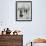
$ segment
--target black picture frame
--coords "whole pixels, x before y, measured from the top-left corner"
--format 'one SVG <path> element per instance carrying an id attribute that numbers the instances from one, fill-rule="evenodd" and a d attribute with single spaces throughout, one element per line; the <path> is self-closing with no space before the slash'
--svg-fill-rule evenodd
<path id="1" fill-rule="evenodd" d="M 16 21 L 32 21 L 32 1 L 16 1 Z M 22 15 L 22 11 L 23 9 L 23 13 Z M 27 12 L 28 14 L 29 15 L 26 14 Z M 30 16 L 29 14 L 30 12 Z M 24 5 L 24 3 L 25 3 L 25 4 Z M 22 5 L 23 5 L 23 6 L 22 7 Z M 28 5 L 29 5 L 29 6 L 28 7 Z M 25 9 L 25 7 L 26 7 L 26 8 Z M 22 18 L 22 16 L 23 16 L 23 17 Z"/>

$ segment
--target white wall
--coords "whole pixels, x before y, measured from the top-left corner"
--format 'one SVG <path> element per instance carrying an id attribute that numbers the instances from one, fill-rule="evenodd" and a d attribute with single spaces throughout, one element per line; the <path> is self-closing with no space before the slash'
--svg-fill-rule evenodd
<path id="1" fill-rule="evenodd" d="M 15 5 L 15 0 L 0 0 L 0 25 L 1 29 L 0 30 L 3 28 L 7 28 L 8 26 L 13 32 L 15 29 L 19 29 L 23 32 L 24 36 L 23 34 L 24 42 L 24 43 L 30 39 L 30 37 L 26 37 L 32 33 L 29 31 L 32 31 L 31 27 L 32 28 L 31 26 L 32 22 L 18 22 L 14 19 L 16 18 L 15 15 L 16 17 L 15 13 L 16 14 L 15 10 L 16 8 L 15 7 L 16 3 Z M 2 26 L 1 24 L 2 22 Z M 13 31 L 13 29 L 14 29 L 14 30 Z"/>
<path id="2" fill-rule="evenodd" d="M 33 15 L 32 18 L 33 16 L 32 27 L 32 31 L 36 33 L 34 34 L 36 35 L 32 34 L 32 38 L 41 37 L 46 37 L 46 0 L 42 1 L 44 0 L 34 0 L 31 2 L 33 2 L 32 6 L 34 7 L 32 7 L 33 11 Z"/>
<path id="3" fill-rule="evenodd" d="M 9 27 L 13 32 L 13 28 L 15 30 L 16 29 L 20 29 L 23 33 L 23 39 L 24 37 L 23 41 L 24 39 L 24 44 L 28 41 L 29 41 L 37 37 L 46 37 L 46 0 L 42 1 L 44 0 L 32 0 L 32 21 L 30 22 L 24 22 L 26 21 L 22 22 L 18 22 L 14 19 L 16 18 L 15 15 L 16 17 L 15 13 L 16 15 L 15 8 L 16 10 L 15 5 L 15 0 L 0 0 L 0 31 L 2 27 L 3 28 Z M 2 26 L 1 24 L 2 22 Z M 45 34 L 44 35 L 44 33 L 45 33 Z"/>

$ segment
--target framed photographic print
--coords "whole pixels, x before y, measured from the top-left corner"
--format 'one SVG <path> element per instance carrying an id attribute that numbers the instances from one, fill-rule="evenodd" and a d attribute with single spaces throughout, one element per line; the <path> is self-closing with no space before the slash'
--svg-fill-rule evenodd
<path id="1" fill-rule="evenodd" d="M 32 1 L 16 1 L 16 21 L 32 21 Z"/>

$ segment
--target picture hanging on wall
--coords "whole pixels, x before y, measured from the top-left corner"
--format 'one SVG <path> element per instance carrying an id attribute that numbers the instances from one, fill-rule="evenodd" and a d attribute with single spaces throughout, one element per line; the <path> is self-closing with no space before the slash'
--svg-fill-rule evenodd
<path id="1" fill-rule="evenodd" d="M 16 1 L 16 21 L 32 21 L 32 1 Z"/>

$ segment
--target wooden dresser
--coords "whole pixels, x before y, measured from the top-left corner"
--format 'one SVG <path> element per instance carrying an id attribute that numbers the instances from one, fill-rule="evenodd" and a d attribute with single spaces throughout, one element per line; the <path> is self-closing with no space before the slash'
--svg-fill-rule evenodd
<path id="1" fill-rule="evenodd" d="M 0 46 L 23 46 L 23 35 L 0 35 Z"/>

